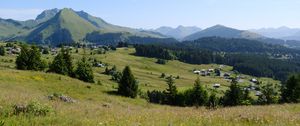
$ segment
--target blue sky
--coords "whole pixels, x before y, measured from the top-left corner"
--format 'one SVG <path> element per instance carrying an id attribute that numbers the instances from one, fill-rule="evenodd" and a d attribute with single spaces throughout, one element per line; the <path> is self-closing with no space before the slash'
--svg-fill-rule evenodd
<path id="1" fill-rule="evenodd" d="M 267 27 L 274 27 L 287 26 L 289 27 L 300 28 L 300 0 L 2 0 L 0 6 L 0 18 L 11 18 L 21 20 L 31 19 L 35 18 L 37 14 L 46 9 L 57 8 L 72 8 L 75 10 L 83 10 L 95 16 L 100 17 L 113 24 L 137 28 L 156 28 L 160 26 L 170 26 L 175 27 L 179 25 L 190 26 L 196 26 L 204 28 L 217 24 L 220 24 L 241 29 L 245 29 Z"/>

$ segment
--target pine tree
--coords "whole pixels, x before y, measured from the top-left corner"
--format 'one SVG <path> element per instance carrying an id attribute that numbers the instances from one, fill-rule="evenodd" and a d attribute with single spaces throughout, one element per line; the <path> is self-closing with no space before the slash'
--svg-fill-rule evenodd
<path id="1" fill-rule="evenodd" d="M 210 96 L 208 100 L 208 104 L 206 105 L 210 108 L 213 109 L 217 107 L 219 103 L 219 98 L 217 97 L 215 92 L 213 91 Z"/>
<path id="2" fill-rule="evenodd" d="M 282 86 L 282 95 L 281 93 L 282 98 L 282 102 L 292 103 L 296 103 L 300 102 L 300 75 L 292 75 L 288 80 L 285 85 Z"/>
<path id="3" fill-rule="evenodd" d="M 268 104 L 273 104 L 277 103 L 279 98 L 278 96 L 278 92 L 274 86 L 273 84 L 268 84 L 264 86 L 261 89 L 262 96 L 261 94 L 258 99 L 258 104 L 263 104 L 261 105 Z"/>
<path id="4" fill-rule="evenodd" d="M 206 104 L 208 99 L 208 95 L 206 91 L 202 86 L 200 80 L 199 76 L 195 81 L 195 83 L 193 88 L 192 97 L 191 95 L 193 102 L 193 104 L 197 106 L 201 106 Z"/>
<path id="5" fill-rule="evenodd" d="M 128 97 L 135 98 L 137 96 L 138 90 L 138 85 L 136 80 L 135 79 L 134 75 L 133 75 L 131 70 L 129 66 L 126 66 L 123 71 L 121 80 L 119 82 L 118 93 L 121 95 Z"/>
<path id="6" fill-rule="evenodd" d="M 68 50 L 66 50 L 63 48 L 62 48 L 59 54 L 55 57 L 50 66 L 49 71 L 52 72 L 53 72 L 64 75 L 68 75 L 72 77 L 74 77 L 73 67 L 71 55 L 70 55 Z"/>
<path id="7" fill-rule="evenodd" d="M 41 58 L 41 54 L 39 50 L 36 46 L 31 46 L 31 48 L 30 48 L 26 45 L 22 45 L 21 49 L 21 53 L 17 56 L 16 61 L 16 65 L 17 69 L 24 70 L 36 70 L 36 71 L 40 70 L 44 70 L 46 67 L 46 63 Z"/>
<path id="8" fill-rule="evenodd" d="M 167 77 L 166 84 L 167 82 L 168 87 L 164 93 L 166 97 L 166 101 L 164 101 L 171 105 L 175 105 L 176 101 L 176 96 L 178 91 L 177 90 L 177 86 L 176 88 L 175 82 L 172 76 L 168 76 L 170 77 Z"/>
<path id="9" fill-rule="evenodd" d="M 75 74 L 78 79 L 83 81 L 85 82 L 94 83 L 94 77 L 92 69 L 92 66 L 87 62 L 85 57 L 83 57 L 78 63 L 77 70 L 76 68 Z"/>
<path id="10" fill-rule="evenodd" d="M 4 46 L 0 46 L 0 56 L 4 56 L 6 52 L 5 49 L 5 47 Z"/>
<path id="11" fill-rule="evenodd" d="M 225 93 L 224 100 L 224 105 L 227 106 L 232 106 L 241 105 L 243 93 L 240 87 L 239 86 L 237 81 L 235 77 L 234 80 L 233 78 L 231 84 L 229 88 L 231 88 Z"/>
<path id="12" fill-rule="evenodd" d="M 69 76 L 74 77 L 75 76 L 73 70 L 74 69 L 73 66 L 72 57 L 71 57 L 69 49 L 64 50 L 62 51 L 63 55 L 63 59 L 64 59 L 67 70 Z"/>

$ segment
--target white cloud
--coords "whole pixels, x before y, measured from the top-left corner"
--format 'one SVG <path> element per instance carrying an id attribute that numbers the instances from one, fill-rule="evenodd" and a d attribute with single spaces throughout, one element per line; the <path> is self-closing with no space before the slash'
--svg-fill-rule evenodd
<path id="1" fill-rule="evenodd" d="M 42 9 L 4 9 L 0 8 L 0 18 L 8 19 L 23 20 L 33 19 L 44 10 Z"/>

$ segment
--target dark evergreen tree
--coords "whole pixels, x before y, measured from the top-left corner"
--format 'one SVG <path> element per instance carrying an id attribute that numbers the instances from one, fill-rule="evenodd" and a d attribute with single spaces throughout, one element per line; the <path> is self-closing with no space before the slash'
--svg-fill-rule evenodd
<path id="1" fill-rule="evenodd" d="M 0 56 L 4 56 L 6 52 L 5 49 L 5 47 L 4 46 L 0 46 Z"/>
<path id="2" fill-rule="evenodd" d="M 92 69 L 92 65 L 91 67 L 90 62 L 89 64 L 84 56 L 81 60 L 81 61 L 78 62 L 77 68 L 75 72 L 76 77 L 80 80 L 84 81 L 85 82 L 94 83 L 94 75 Z"/>
<path id="3" fill-rule="evenodd" d="M 161 78 L 165 78 L 166 74 L 165 76 L 165 73 L 162 73 L 160 77 Z"/>
<path id="4" fill-rule="evenodd" d="M 49 68 L 49 72 L 53 72 L 64 75 L 68 75 L 72 77 L 74 77 L 73 67 L 71 55 L 70 55 L 68 50 L 65 50 L 63 47 L 60 52 L 54 59 L 51 64 Z"/>
<path id="5" fill-rule="evenodd" d="M 261 89 L 261 93 L 262 93 L 259 97 L 257 102 L 259 103 L 257 104 L 263 104 L 261 105 L 270 104 L 274 104 L 278 102 L 279 98 L 278 94 L 279 96 L 278 90 L 276 90 L 275 86 L 272 84 L 268 84 L 264 86 Z"/>
<path id="6" fill-rule="evenodd" d="M 170 104 L 171 105 L 175 105 L 176 101 L 176 97 L 178 90 L 177 92 L 177 88 L 175 84 L 174 78 L 171 76 L 167 77 L 167 78 L 166 82 L 168 86 L 166 90 L 165 89 L 164 93 L 166 97 L 166 103 Z"/>
<path id="7" fill-rule="evenodd" d="M 49 54 L 49 48 L 43 48 L 43 49 L 42 53 L 45 54 Z"/>
<path id="8" fill-rule="evenodd" d="M 31 46 L 31 48 L 30 48 L 26 45 L 22 45 L 21 49 L 21 53 L 17 56 L 16 61 L 16 65 L 17 69 L 24 70 L 36 70 L 36 71 L 40 70 L 44 70 L 47 66 L 45 62 L 41 58 L 41 54 L 39 50 L 36 46 Z"/>
<path id="9" fill-rule="evenodd" d="M 290 77 L 289 78 L 285 85 L 282 86 L 282 102 L 291 103 L 296 103 L 300 102 L 300 74 L 298 75 L 293 75 Z"/>
<path id="10" fill-rule="evenodd" d="M 228 91 L 226 91 L 224 98 L 223 97 L 224 103 L 222 103 L 226 106 L 232 106 L 241 105 L 242 100 L 243 96 L 243 92 L 239 86 L 237 81 L 235 77 L 233 80 L 232 78 L 232 81 Z"/>
<path id="11" fill-rule="evenodd" d="M 129 66 L 126 66 L 123 71 L 121 80 L 119 82 L 118 93 L 121 95 L 128 97 L 135 98 L 137 96 L 138 90 L 138 85 L 136 80 L 135 79 Z"/>
<path id="12" fill-rule="evenodd" d="M 206 105 L 206 104 L 208 100 L 208 96 L 207 91 L 202 87 L 199 76 L 195 81 L 194 88 L 193 86 L 193 91 L 191 97 L 191 98 L 193 101 L 193 105 L 198 106 Z"/>
<path id="13" fill-rule="evenodd" d="M 212 109 L 216 108 L 218 106 L 219 102 L 219 98 L 217 97 L 215 92 L 213 91 L 210 95 L 209 97 L 207 106 Z"/>

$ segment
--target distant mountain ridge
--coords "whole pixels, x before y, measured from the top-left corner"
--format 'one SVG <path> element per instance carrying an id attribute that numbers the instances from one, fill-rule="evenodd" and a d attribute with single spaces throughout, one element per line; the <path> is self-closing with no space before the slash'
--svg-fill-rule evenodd
<path id="1" fill-rule="evenodd" d="M 250 31 L 258 33 L 267 37 L 280 39 L 289 40 L 300 40 L 300 29 L 298 28 L 291 28 L 284 26 L 277 28 L 268 28 L 254 29 L 250 29 Z"/>
<path id="2" fill-rule="evenodd" d="M 260 35 L 259 34 L 244 30 L 240 30 L 228 27 L 221 25 L 216 25 L 211 27 L 210 27 L 203 30 L 195 33 L 184 38 L 184 40 L 188 41 L 193 40 L 194 40 L 205 37 L 211 37 L 215 36 L 227 38 L 240 38 L 251 39 L 264 38 L 264 36 Z"/>
<path id="3" fill-rule="evenodd" d="M 153 31 L 158 32 L 164 35 L 175 38 L 179 40 L 181 40 L 185 37 L 192 34 L 197 32 L 202 30 L 200 29 L 202 28 L 199 28 L 195 26 L 186 26 L 188 27 L 182 26 L 181 25 L 176 28 L 169 27 L 163 26 L 159 28 L 153 30 Z"/>
<path id="4" fill-rule="evenodd" d="M 56 9 L 46 10 L 37 16 L 35 20 L 22 21 L 8 20 L 0 20 L 0 36 L 0 40 L 16 40 L 39 44 L 50 44 L 55 45 L 63 43 L 87 42 L 91 42 L 99 44 L 105 43 L 108 44 L 112 43 L 114 44 L 118 41 L 126 41 L 130 42 L 133 41 L 138 43 L 139 41 L 144 42 L 160 41 L 161 42 L 167 41 L 168 42 L 177 41 L 161 34 L 150 31 L 143 31 L 135 29 L 113 25 L 108 23 L 102 19 L 97 17 L 92 16 L 87 13 L 83 11 L 75 11 L 69 8 L 65 8 L 63 9 Z M 118 36 L 111 36 L 118 34 Z M 9 30 L 11 32 L 6 32 Z M 1 31 L 6 31 L 2 33 Z"/>

